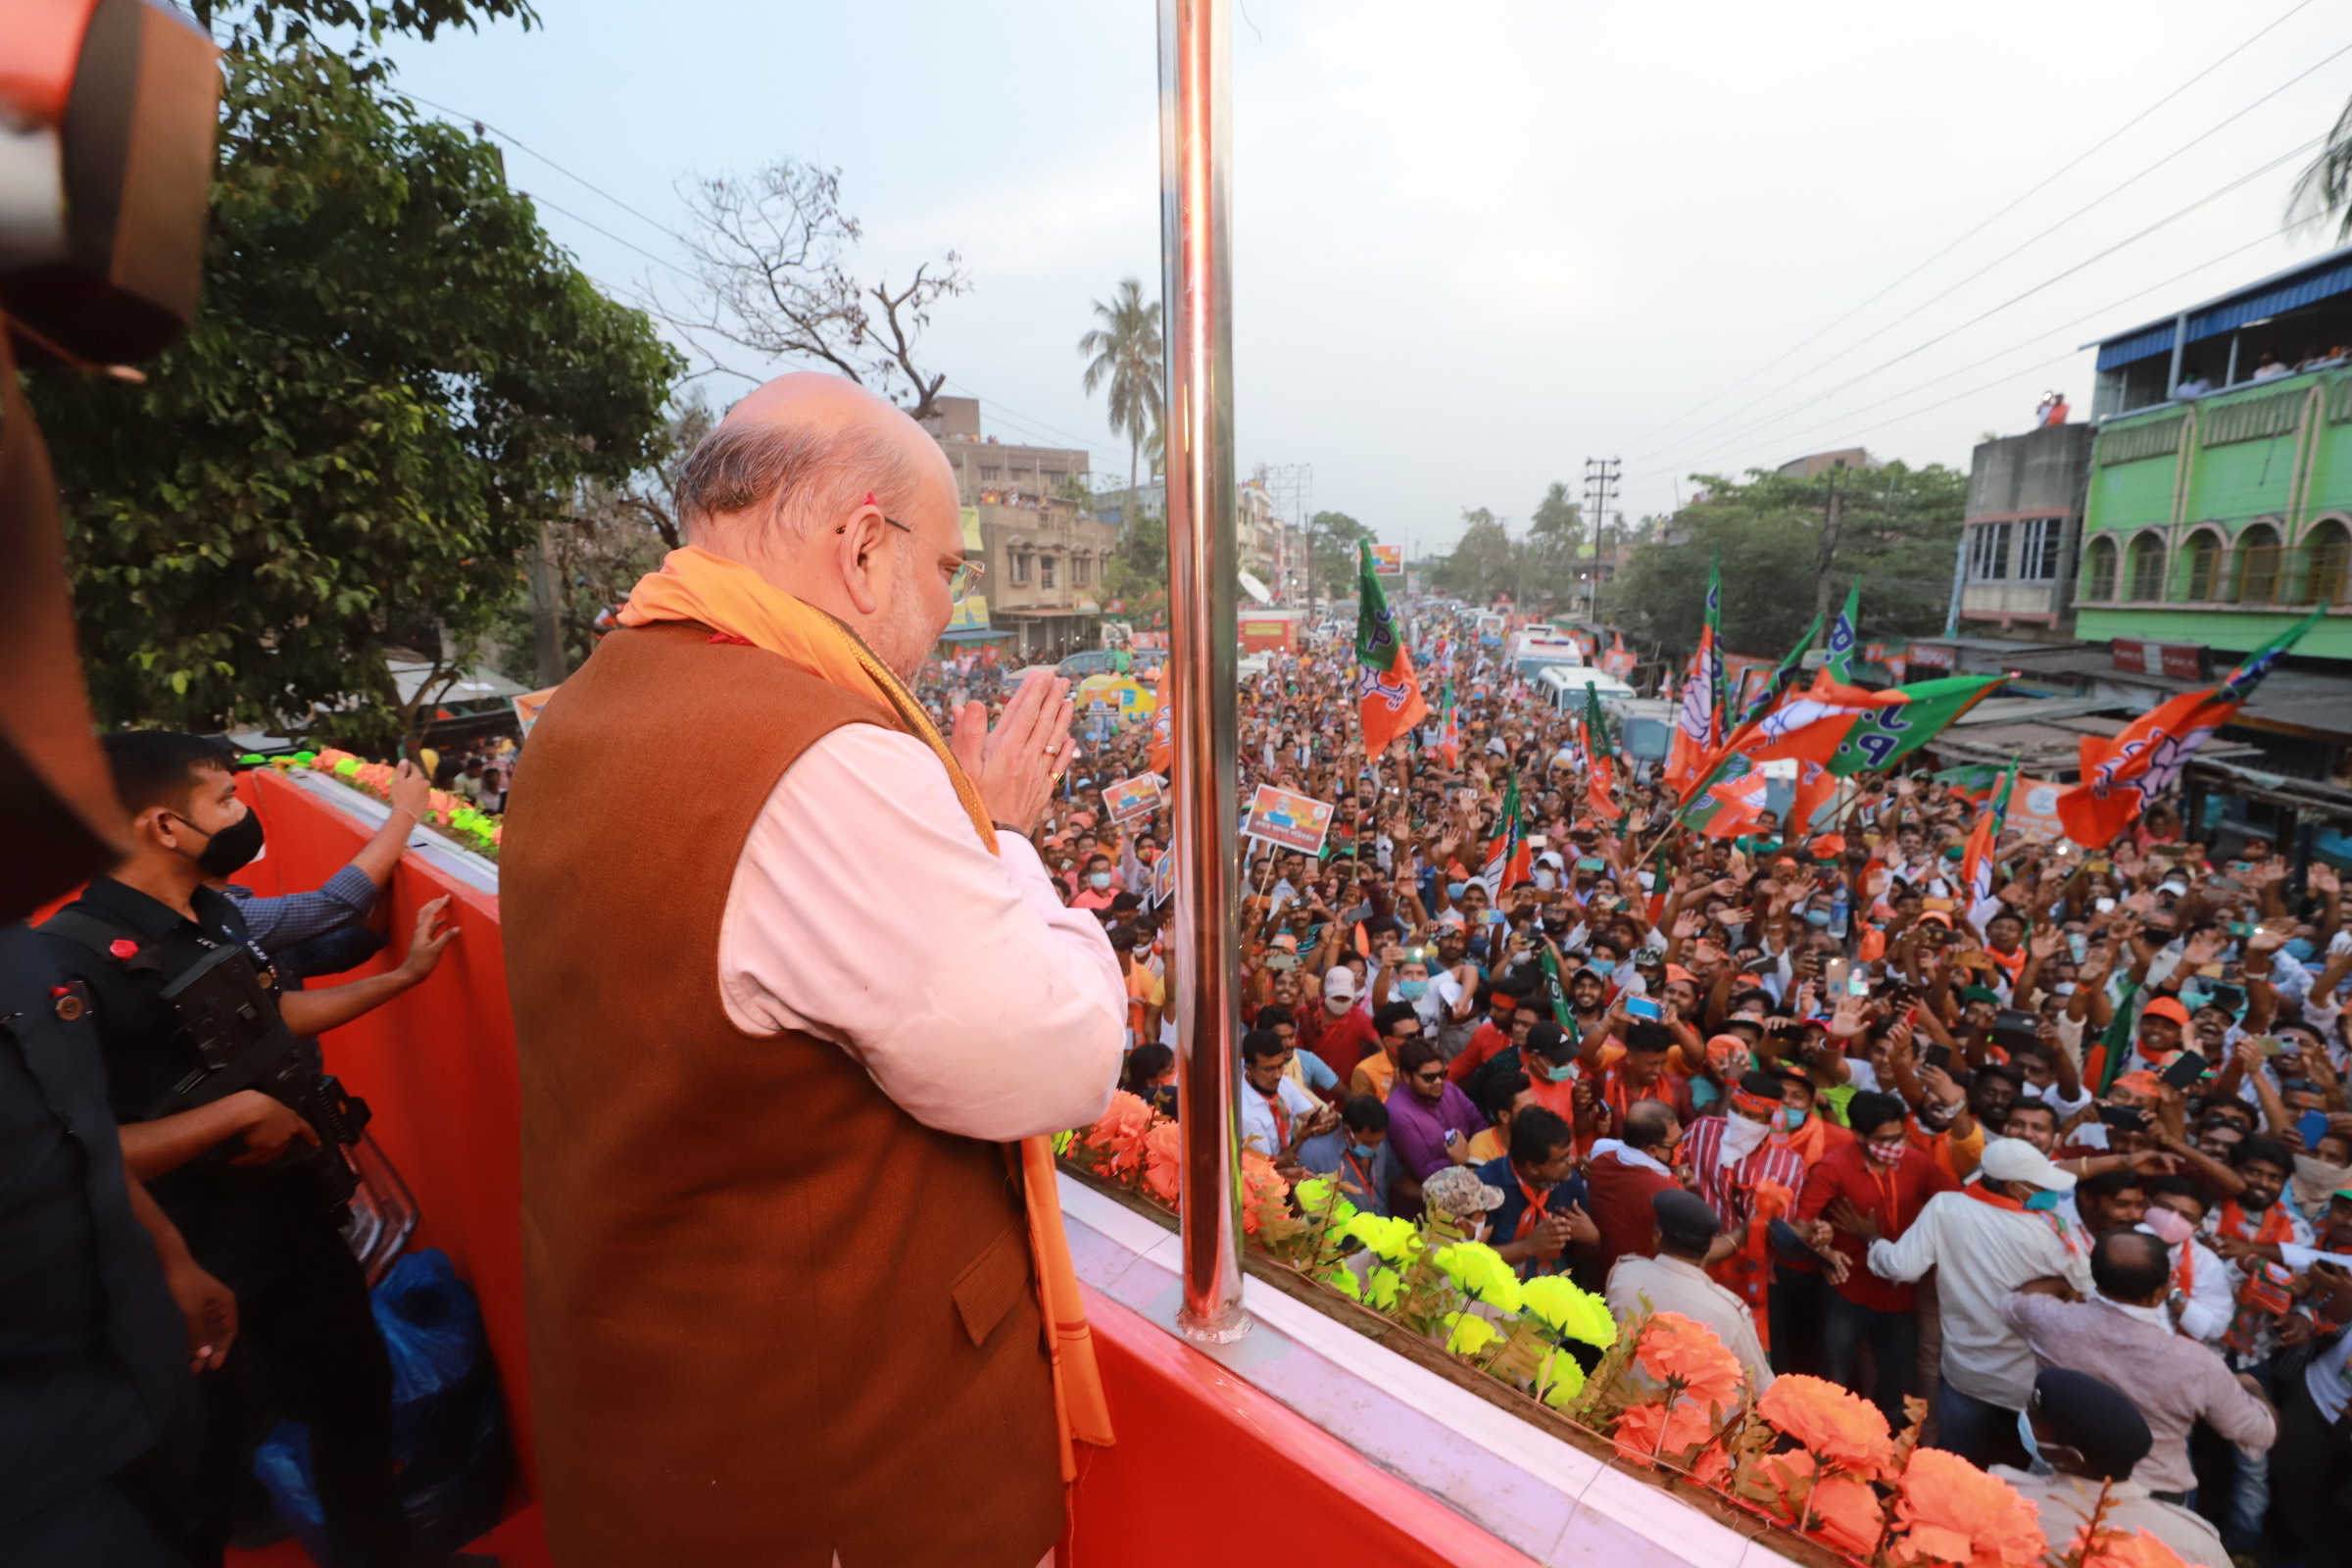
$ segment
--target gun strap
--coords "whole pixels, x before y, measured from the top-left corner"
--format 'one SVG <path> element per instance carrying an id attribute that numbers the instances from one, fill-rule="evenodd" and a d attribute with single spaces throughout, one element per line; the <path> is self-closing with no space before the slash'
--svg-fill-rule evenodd
<path id="1" fill-rule="evenodd" d="M 292 1036 L 281 1023 L 277 1029 L 266 1031 L 225 1065 L 180 1081 L 152 1101 L 139 1120 L 152 1120 L 194 1108 L 254 1085 L 292 1045 Z M 139 941 L 135 932 L 71 906 L 58 912 L 36 929 L 72 940 L 112 963 L 123 961 L 111 949 L 116 940 Z M 181 975 L 166 977 L 167 986 L 200 966 L 192 966 Z M 242 948 L 227 948 L 227 952 L 242 953 Z"/>
<path id="2" fill-rule="evenodd" d="M 127 939 L 143 947 L 136 933 L 79 909 L 70 907 L 60 910 L 37 928 L 40 932 L 64 937 L 84 947 L 100 957 L 118 963 L 122 960 L 111 951 L 114 941 Z"/>

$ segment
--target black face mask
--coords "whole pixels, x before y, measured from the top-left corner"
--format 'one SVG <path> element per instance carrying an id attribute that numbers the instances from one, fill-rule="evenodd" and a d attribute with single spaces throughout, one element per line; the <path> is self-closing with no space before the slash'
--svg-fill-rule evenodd
<path id="1" fill-rule="evenodd" d="M 196 860 L 197 867 L 209 877 L 227 877 L 248 864 L 261 854 L 264 846 L 264 829 L 260 816 L 249 808 L 242 818 L 215 832 Z"/>

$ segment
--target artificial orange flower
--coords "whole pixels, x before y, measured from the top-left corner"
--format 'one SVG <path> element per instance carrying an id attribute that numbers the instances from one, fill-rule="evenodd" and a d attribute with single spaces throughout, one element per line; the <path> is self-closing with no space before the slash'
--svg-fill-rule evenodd
<path id="1" fill-rule="evenodd" d="M 1688 1399 L 1680 1399 L 1670 1407 L 1658 1402 L 1634 1406 L 1624 1411 L 1613 1438 L 1618 1447 L 1626 1456 L 1645 1462 L 1661 1459 L 1679 1463 L 1687 1451 L 1713 1437 L 1714 1426 L 1703 1407 Z"/>
<path id="2" fill-rule="evenodd" d="M 1874 1405 L 1829 1380 L 1802 1374 L 1786 1374 L 1778 1377 L 1757 1403 L 1758 1412 L 1775 1428 L 1833 1468 L 1873 1480 L 1884 1474 L 1891 1458 L 1891 1437 L 1884 1414 Z"/>
<path id="3" fill-rule="evenodd" d="M 1660 1382 L 1674 1382 L 1703 1406 L 1727 1407 L 1739 1401 L 1744 1381 L 1740 1363 L 1709 1327 L 1679 1313 L 1664 1311 L 1653 1314 L 1644 1328 L 1636 1354 L 1642 1371 Z"/>
<path id="4" fill-rule="evenodd" d="M 2006 1484 L 1948 1451 L 1923 1447 L 1915 1450 L 1897 1485 L 1896 1519 L 1901 1531 L 1894 1548 L 1894 1561 L 1905 1565 L 1959 1564 L 1967 1568 L 2028 1568 L 2042 1561 L 2046 1545 L 2034 1508 Z"/>
<path id="5" fill-rule="evenodd" d="M 1287 1203 L 1290 1186 L 1277 1172 L 1271 1159 L 1253 1151 L 1245 1151 L 1241 1157 L 1242 1192 L 1241 1199 L 1245 1234 L 1255 1234 L 1259 1228 L 1262 1208 L 1269 1203 L 1279 1207 Z"/>
<path id="6" fill-rule="evenodd" d="M 2082 1555 L 2082 1568 L 2189 1568 L 2188 1564 L 2161 1540 L 2143 1530 L 2126 1534 L 2112 1529 L 2102 1531 L 2085 1551 L 2084 1536 L 2089 1528 L 2087 1522 L 2073 1543 L 2072 1552 Z"/>
<path id="7" fill-rule="evenodd" d="M 1081 1142 L 1099 1154 L 1098 1172 L 1115 1177 L 1138 1170 L 1143 1160 L 1143 1144 L 1153 1123 L 1155 1113 L 1148 1102 L 1130 1092 L 1115 1092 L 1106 1112 L 1081 1135 Z"/>
<path id="8" fill-rule="evenodd" d="M 1144 1138 L 1144 1186 L 1151 1195 L 1166 1202 L 1177 1202 L 1181 1189 L 1182 1153 L 1178 1124 L 1171 1121 L 1155 1125 Z"/>
<path id="9" fill-rule="evenodd" d="M 1703 1485 L 1722 1490 L 1730 1478 L 1734 1467 L 1732 1458 L 1720 1445 L 1710 1445 L 1691 1460 L 1689 1467 L 1692 1478 Z"/>
<path id="10" fill-rule="evenodd" d="M 1840 1550 L 1856 1556 L 1866 1556 L 1875 1548 L 1884 1528 L 1885 1516 L 1877 1492 L 1866 1482 L 1849 1475 L 1832 1473 L 1818 1476 L 1806 1503 L 1812 1518 L 1812 1534 Z"/>

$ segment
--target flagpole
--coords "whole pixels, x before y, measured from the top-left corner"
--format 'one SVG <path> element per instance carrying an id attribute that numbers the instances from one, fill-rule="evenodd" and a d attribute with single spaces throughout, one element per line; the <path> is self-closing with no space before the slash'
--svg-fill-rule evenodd
<path id="1" fill-rule="evenodd" d="M 1238 637 L 1229 277 L 1229 0 L 1159 0 L 1167 513 L 1173 721 L 1174 979 L 1183 1171 L 1180 1216 L 1182 1298 L 1176 1324 L 1188 1336 L 1215 1344 L 1236 1340 L 1250 1328 L 1242 1303 L 1235 1085 L 1239 986 L 1236 897 Z"/>

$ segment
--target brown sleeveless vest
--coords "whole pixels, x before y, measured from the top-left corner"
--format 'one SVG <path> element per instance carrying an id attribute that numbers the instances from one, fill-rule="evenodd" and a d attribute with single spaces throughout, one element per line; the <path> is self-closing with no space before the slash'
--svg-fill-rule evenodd
<path id="1" fill-rule="evenodd" d="M 928 1129 L 904 1112 L 837 1046 L 802 1033 L 751 1037 L 728 1021 L 717 988 L 717 942 L 727 892 L 750 827 L 780 777 L 811 743 L 846 722 L 901 727 L 893 715 L 766 651 L 713 641 L 706 627 L 672 624 L 614 632 L 545 709 L 518 765 L 502 852 L 503 932 L 522 1072 L 523 1240 L 540 1486 L 552 1550 L 561 1568 L 826 1568 L 837 1548 L 845 1568 L 946 1564 L 1032 1568 L 1059 1535 L 1063 1514 L 1050 1376 L 1034 1296 L 1023 1204 L 1000 1147 Z"/>

